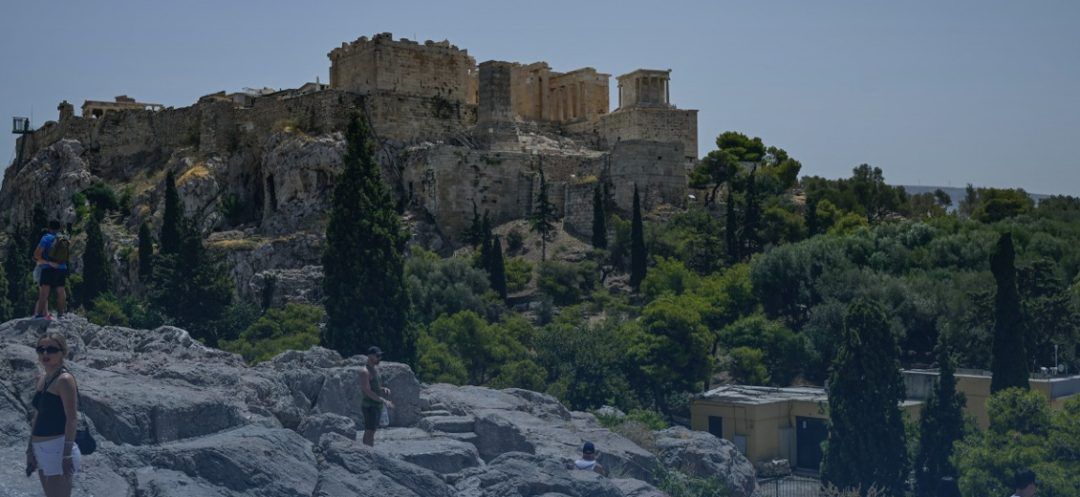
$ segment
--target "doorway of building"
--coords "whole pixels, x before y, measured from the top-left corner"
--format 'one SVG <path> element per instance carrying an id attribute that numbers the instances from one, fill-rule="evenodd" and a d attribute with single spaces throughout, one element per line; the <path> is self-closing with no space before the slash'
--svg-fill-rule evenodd
<path id="1" fill-rule="evenodd" d="M 809 470 L 818 471 L 822 458 L 822 451 L 821 444 L 827 437 L 827 428 L 825 419 L 796 416 L 796 467 Z"/>
<path id="2" fill-rule="evenodd" d="M 716 416 L 708 416 L 708 432 L 719 438 L 723 438 L 723 418 Z"/>

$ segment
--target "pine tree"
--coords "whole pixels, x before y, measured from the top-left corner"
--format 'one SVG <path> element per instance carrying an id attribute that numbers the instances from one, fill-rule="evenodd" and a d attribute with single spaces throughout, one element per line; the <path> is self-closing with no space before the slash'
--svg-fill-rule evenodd
<path id="1" fill-rule="evenodd" d="M 85 251 L 83 255 L 83 281 L 79 288 L 80 292 L 79 299 L 85 306 L 92 307 L 94 300 L 101 294 L 109 292 L 111 287 L 111 266 L 107 252 L 99 218 L 100 212 L 96 210 L 88 219 L 86 225 L 87 238 Z"/>
<path id="2" fill-rule="evenodd" d="M 829 438 L 825 444 L 821 470 L 822 480 L 843 489 L 860 488 L 864 495 L 872 485 L 893 497 L 901 497 L 908 472 L 905 431 L 899 406 L 905 395 L 898 359 L 898 347 L 891 333 L 886 316 L 879 304 L 858 300 L 849 307 L 845 317 L 843 336 L 827 383 L 829 395 Z"/>
<path id="3" fill-rule="evenodd" d="M 555 231 L 554 221 L 558 218 L 554 206 L 549 200 L 548 187 L 543 170 L 539 170 L 539 189 L 533 211 L 530 217 L 531 231 L 540 235 L 542 244 L 542 261 L 546 259 L 546 244 L 553 238 Z"/>
<path id="4" fill-rule="evenodd" d="M 631 255 L 630 277 L 629 282 L 632 287 L 636 289 L 645 278 L 647 269 L 647 259 L 644 241 L 643 225 L 639 195 L 636 183 L 634 189 L 631 231 L 631 245 L 630 249 Z"/>
<path id="5" fill-rule="evenodd" d="M 155 258 L 155 266 L 153 270 L 155 277 L 150 293 L 151 302 L 173 320 L 179 326 L 187 330 L 194 338 L 199 339 L 212 346 L 216 346 L 221 333 L 217 326 L 233 299 L 233 283 L 221 263 L 206 250 L 200 233 L 191 220 L 181 217 L 179 221 L 179 245 L 176 253 L 162 254 Z"/>
<path id="6" fill-rule="evenodd" d="M 416 336 L 406 325 L 408 299 L 405 291 L 402 254 L 406 239 L 389 193 L 381 181 L 379 169 L 373 157 L 373 145 L 366 122 L 358 115 L 352 115 L 347 129 L 343 171 L 334 189 L 323 257 L 325 304 L 328 320 L 322 339 L 324 345 L 348 356 L 364 352 L 368 346 L 378 345 L 396 360 L 414 364 L 416 355 Z"/>
<path id="7" fill-rule="evenodd" d="M 1005 233 L 1000 236 L 997 247 L 990 260 L 991 270 L 996 281 L 994 338 L 991 361 L 991 394 L 1012 387 L 1029 389 L 1029 380 L 1025 347 L 1025 332 L 1021 318 L 1021 309 L 1016 280 L 1015 255 L 1011 233 Z"/>
<path id="8" fill-rule="evenodd" d="M 496 234 L 493 238 L 490 249 L 490 263 L 487 269 L 489 273 L 491 288 L 498 293 L 501 298 L 505 301 L 508 293 L 505 266 L 500 238 Z"/>
<path id="9" fill-rule="evenodd" d="M 152 235 L 148 223 L 144 221 L 140 226 L 138 236 L 138 250 L 139 264 L 138 269 L 139 279 L 144 282 L 150 281 L 153 276 L 154 252 Z"/>
<path id="10" fill-rule="evenodd" d="M 593 202 L 592 242 L 593 247 L 601 250 L 607 248 L 607 239 L 606 216 L 604 205 L 604 199 L 599 182 L 594 189 Z"/>
<path id="11" fill-rule="evenodd" d="M 166 175 L 164 209 L 159 239 L 160 243 L 160 253 L 165 254 L 175 254 L 180 250 L 181 238 L 181 225 L 183 215 L 176 186 L 174 173 L 170 171 Z"/>
<path id="12" fill-rule="evenodd" d="M 966 401 L 964 394 L 957 391 L 954 366 L 947 343 L 938 343 L 939 377 L 924 406 L 919 421 L 920 436 L 918 450 L 914 460 L 916 497 L 936 497 L 939 482 L 944 477 L 957 477 L 956 469 L 950 462 L 954 444 L 963 439 L 965 434 L 963 412 Z"/>

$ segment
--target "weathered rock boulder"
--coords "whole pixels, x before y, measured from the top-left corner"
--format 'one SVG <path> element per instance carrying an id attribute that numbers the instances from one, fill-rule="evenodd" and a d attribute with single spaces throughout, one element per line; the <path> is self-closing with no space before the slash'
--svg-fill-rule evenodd
<path id="1" fill-rule="evenodd" d="M 516 452 L 509 452 L 494 459 L 485 467 L 463 471 L 453 485 L 460 497 L 525 497 L 549 495 L 558 495 L 572 497 L 621 497 L 625 495 L 611 479 L 605 478 L 593 472 L 568 470 L 564 465 L 547 457 Z"/>
<path id="2" fill-rule="evenodd" d="M 655 432 L 655 443 L 661 459 L 665 465 L 696 475 L 704 475 L 719 478 L 726 483 L 733 497 L 750 497 L 758 487 L 753 466 L 730 441 L 716 437 L 706 432 L 692 431 L 682 427 L 673 427 L 665 430 Z"/>
<path id="3" fill-rule="evenodd" d="M 729 443 L 707 435 L 672 429 L 658 434 L 659 457 L 601 426 L 592 414 L 569 411 L 549 395 L 524 390 L 420 384 L 407 365 L 382 363 L 383 382 L 392 392 L 391 427 L 377 431 L 375 449 L 356 441 L 360 416 L 358 376 L 366 357 L 346 358 L 324 348 L 286 352 L 257 366 L 249 368 L 239 356 L 203 346 L 183 330 L 169 326 L 148 330 L 95 326 L 76 316 L 53 322 L 48 329 L 65 335 L 71 349 L 67 363 L 79 382 L 82 415 L 100 443 L 98 452 L 84 459 L 84 472 L 77 481 L 75 495 L 261 497 L 374 495 L 440 497 L 567 496 L 660 497 L 664 494 L 647 483 L 659 462 L 729 480 L 739 496 L 750 495 L 754 471 Z M 18 497 L 40 494 L 37 481 L 20 476 L 28 424 L 28 406 L 39 371 L 32 345 L 43 330 L 15 321 L 0 324 L 0 495 Z M 566 469 L 586 439 L 595 443 L 612 478 Z"/>
<path id="4" fill-rule="evenodd" d="M 378 433 L 379 445 L 379 452 L 384 453 L 440 474 L 456 473 L 468 468 L 483 465 L 476 445 L 451 437 L 434 435 L 421 429 L 411 428 L 392 428 Z"/>
<path id="5" fill-rule="evenodd" d="M 356 440 L 357 428 L 355 423 L 349 418 L 335 414 L 329 413 L 320 413 L 304 418 L 296 430 L 303 436 L 313 443 L 317 443 L 323 434 L 330 433 L 336 433 L 351 439 Z"/>
<path id="6" fill-rule="evenodd" d="M 434 473 L 404 461 L 389 456 L 359 443 L 336 434 L 327 434 L 321 439 L 318 447 L 321 457 L 319 481 L 312 495 L 318 497 L 384 496 L 389 497 L 453 497 L 457 495 L 452 488 Z"/>
<path id="7" fill-rule="evenodd" d="M 577 457 L 584 441 L 593 441 L 601 451 L 600 462 L 608 468 L 612 475 L 647 480 L 658 462 L 655 456 L 627 439 L 600 426 L 592 415 L 581 413 L 572 413 L 550 396 L 520 389 L 493 390 L 489 388 L 437 384 L 426 386 L 421 395 L 421 408 L 426 411 L 444 411 L 452 415 L 475 418 L 475 443 L 482 458 L 488 461 L 511 451 L 544 456 L 552 460 L 567 463 Z M 421 426 L 430 426 L 444 419 L 440 416 L 434 421 L 422 421 Z"/>

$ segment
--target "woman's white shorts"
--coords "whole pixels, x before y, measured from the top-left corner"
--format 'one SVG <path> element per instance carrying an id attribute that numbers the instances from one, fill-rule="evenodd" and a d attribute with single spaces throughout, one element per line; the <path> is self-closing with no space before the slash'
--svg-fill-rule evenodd
<path id="1" fill-rule="evenodd" d="M 63 453 L 65 442 L 65 436 L 59 436 L 56 438 L 44 441 L 36 441 L 32 442 L 33 449 L 38 468 L 42 471 L 45 476 L 54 476 L 63 474 Z M 72 448 L 71 454 L 75 472 L 78 472 L 81 465 L 81 454 L 77 445 Z"/>

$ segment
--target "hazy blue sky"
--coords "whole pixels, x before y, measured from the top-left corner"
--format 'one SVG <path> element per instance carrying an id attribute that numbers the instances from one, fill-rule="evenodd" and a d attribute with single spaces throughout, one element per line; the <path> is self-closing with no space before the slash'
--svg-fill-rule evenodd
<path id="1" fill-rule="evenodd" d="M 863 161 L 883 168 L 890 184 L 1017 186 L 1039 193 L 1080 194 L 1080 162 L 1073 147 L 1080 138 L 1080 1 L 814 1 L 601 2 L 437 1 L 163 1 L 51 0 L 3 3 L 0 25 L 5 44 L 1 53 L 0 117 L 33 114 L 34 126 L 56 117 L 55 105 L 65 98 L 78 108 L 84 99 L 108 99 L 121 94 L 171 106 L 187 106 L 206 93 L 250 87 L 295 87 L 318 76 L 328 80 L 328 51 L 343 42 L 385 31 L 413 39 L 449 40 L 481 61 L 495 59 L 525 62 L 545 60 L 557 71 L 587 66 L 616 75 L 638 68 L 672 69 L 671 99 L 680 108 L 699 109 L 699 154 L 710 151 L 719 132 L 736 129 L 786 149 L 804 164 L 803 173 L 840 178 Z M 0 162 L 9 163 L 15 158 L 13 134 L 0 139 Z"/>

